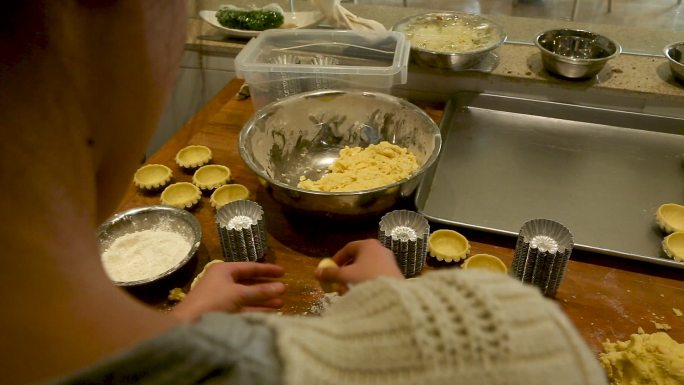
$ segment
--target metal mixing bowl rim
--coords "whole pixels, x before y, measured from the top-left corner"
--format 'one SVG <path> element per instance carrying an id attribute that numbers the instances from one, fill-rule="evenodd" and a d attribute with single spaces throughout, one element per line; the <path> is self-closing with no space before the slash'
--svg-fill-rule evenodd
<path id="1" fill-rule="evenodd" d="M 618 42 L 604 35 L 582 29 L 564 28 L 555 28 L 557 29 L 552 29 L 541 32 L 534 38 L 534 43 L 542 52 L 544 54 L 551 56 L 556 59 L 563 62 L 573 64 L 585 64 L 605 62 L 616 57 L 622 53 L 622 47 Z M 614 52 L 610 55 L 602 58 L 593 59 L 573 58 L 557 54 L 547 49 L 541 45 L 539 41 L 542 36 L 551 32 L 555 32 L 556 31 L 561 31 L 580 32 L 594 35 L 605 39 L 611 42 L 616 47 Z"/>
<path id="2" fill-rule="evenodd" d="M 187 263 L 198 250 L 202 235 L 201 226 L 198 220 L 190 213 L 185 210 L 165 205 L 150 205 L 130 209 L 117 213 L 109 218 L 98 227 L 97 234 L 98 239 L 111 226 L 118 222 L 123 220 L 127 217 L 138 214 L 147 212 L 164 211 L 171 212 L 177 215 L 190 225 L 195 238 L 186 256 L 176 265 L 170 268 L 164 272 L 155 276 L 135 281 L 112 281 L 116 286 L 133 286 L 140 285 L 152 282 L 167 276 L 176 271 Z"/>
<path id="3" fill-rule="evenodd" d="M 239 136 L 239 152 L 241 157 L 251 170 L 261 178 L 276 186 L 301 193 L 325 196 L 350 196 L 367 194 L 387 190 L 400 185 L 419 176 L 428 170 L 437 159 L 441 151 L 442 140 L 439 128 L 425 111 L 405 100 L 391 95 L 379 92 L 363 91 L 327 90 L 317 90 L 297 94 L 272 102 L 264 106 L 260 109 L 244 124 Z M 347 192 L 331 192 L 302 189 L 298 187 L 278 181 L 269 176 L 259 167 L 253 161 L 245 146 L 247 139 L 248 132 L 247 127 L 253 127 L 256 121 L 257 121 L 278 105 L 287 102 L 293 98 L 303 98 L 312 96 L 327 95 L 333 95 L 335 94 L 356 94 L 364 96 L 369 95 L 376 97 L 392 100 L 417 112 L 420 117 L 429 121 L 437 127 L 435 138 L 435 148 L 428 159 L 421 165 L 419 171 L 406 178 L 391 184 L 371 189 Z"/>
<path id="4" fill-rule="evenodd" d="M 474 50 L 459 52 L 450 52 L 438 51 L 417 47 L 411 44 L 411 50 L 419 51 L 422 53 L 428 53 L 438 55 L 456 56 L 461 55 L 474 55 L 491 51 L 501 46 L 507 40 L 507 35 L 501 25 L 487 18 L 480 15 L 454 11 L 444 11 L 440 12 L 430 12 L 407 17 L 399 21 L 392 26 L 390 30 L 405 33 L 404 31 L 398 31 L 396 28 L 401 25 L 407 23 L 412 20 L 430 16 L 447 15 L 459 15 L 468 16 L 481 19 L 487 22 L 498 32 L 500 39 L 492 45 Z"/>
<path id="5" fill-rule="evenodd" d="M 674 42 L 670 44 L 669 44 L 663 48 L 663 53 L 670 63 L 674 63 L 680 67 L 684 68 L 684 62 L 680 62 L 671 57 L 669 51 L 673 48 L 681 45 L 684 49 L 684 41 L 680 41 L 678 42 Z"/>

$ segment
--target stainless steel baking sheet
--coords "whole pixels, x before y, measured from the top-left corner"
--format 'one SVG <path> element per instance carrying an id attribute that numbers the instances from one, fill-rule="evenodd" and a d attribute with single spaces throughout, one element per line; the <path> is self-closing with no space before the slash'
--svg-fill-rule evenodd
<path id="1" fill-rule="evenodd" d="M 524 222 L 536 218 L 552 219 L 566 225 L 574 235 L 575 248 L 681 268 L 684 264 L 667 258 L 662 251 L 661 244 L 664 235 L 655 223 L 655 211 L 663 203 L 684 203 L 684 119 L 664 117 L 599 108 L 486 94 L 461 93 L 447 105 L 441 124 L 444 143 L 440 159 L 427 174 L 416 195 L 417 210 L 433 221 L 503 234 L 516 235 Z"/>

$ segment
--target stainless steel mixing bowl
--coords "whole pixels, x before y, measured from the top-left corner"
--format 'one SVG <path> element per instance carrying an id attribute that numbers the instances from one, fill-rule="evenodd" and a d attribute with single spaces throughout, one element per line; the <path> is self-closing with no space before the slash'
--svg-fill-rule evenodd
<path id="1" fill-rule="evenodd" d="M 554 74 L 571 79 L 580 79 L 592 77 L 599 73 L 609 59 L 613 59 L 621 53 L 621 45 L 607 37 L 588 31 L 572 29 L 555 29 L 540 33 L 534 40 L 536 46 L 540 49 L 543 64 L 546 70 Z"/>
<path id="2" fill-rule="evenodd" d="M 506 35 L 502 27 L 493 21 L 479 15 L 456 12 L 434 12 L 408 17 L 393 25 L 392 30 L 405 33 L 411 42 L 411 56 L 416 63 L 422 66 L 450 70 L 461 70 L 470 68 L 476 65 L 489 53 L 500 46 L 506 40 Z M 433 45 L 435 41 L 451 42 L 438 50 L 422 46 L 417 41 L 421 33 L 415 29 L 422 27 L 435 27 L 437 33 L 428 39 Z M 482 34 L 471 42 L 468 37 L 460 33 L 456 36 L 448 37 L 447 32 L 450 25 L 458 26 Z M 474 45 L 468 48 L 460 45 L 465 44 L 462 40 Z"/>
<path id="3" fill-rule="evenodd" d="M 669 62 L 670 68 L 675 79 L 676 79 L 680 82 L 684 83 L 684 42 L 676 42 L 669 45 L 665 47 L 663 51 Z"/>
<path id="4" fill-rule="evenodd" d="M 187 254 L 179 263 L 158 275 L 135 281 L 115 281 L 114 284 L 121 286 L 135 286 L 149 283 L 168 276 L 182 267 L 192 258 L 199 246 L 202 234 L 200 224 L 194 216 L 185 210 L 163 205 L 153 205 L 131 209 L 114 215 L 99 226 L 97 235 L 102 253 L 119 237 L 134 232 L 153 229 L 163 229 L 167 231 L 173 231 L 179 234 L 187 240 L 191 247 Z"/>
<path id="5" fill-rule="evenodd" d="M 412 194 L 422 178 L 424 172 L 437 159 L 441 146 L 441 138 L 439 129 L 429 116 L 416 106 L 404 100 L 386 94 L 370 92 L 323 90 L 294 95 L 272 103 L 259 110 L 245 125 L 240 133 L 239 146 L 241 157 L 268 188 L 274 199 L 297 212 L 337 218 L 356 218 L 374 216 L 385 212 L 402 198 Z M 364 147 L 380 141 L 386 141 L 409 149 L 417 158 L 420 168 L 408 178 L 390 185 L 358 192 L 321 192 L 302 189 L 297 187 L 301 175 L 315 181 L 323 176 L 329 167 L 339 156 L 339 151 L 345 146 Z"/>

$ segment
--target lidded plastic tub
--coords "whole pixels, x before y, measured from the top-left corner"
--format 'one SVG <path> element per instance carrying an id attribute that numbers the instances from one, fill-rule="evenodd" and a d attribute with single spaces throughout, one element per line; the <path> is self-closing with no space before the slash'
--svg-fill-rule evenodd
<path id="1" fill-rule="evenodd" d="M 255 110 L 273 101 L 301 92 L 325 89 L 348 90 L 359 90 L 389 93 L 394 85 L 406 83 L 410 44 L 403 33 L 390 31 L 376 32 L 341 30 L 302 29 L 298 30 L 280 30 L 274 29 L 262 32 L 248 43 L 237 56 L 235 62 L 237 76 L 244 79 L 249 86 L 252 100 Z"/>

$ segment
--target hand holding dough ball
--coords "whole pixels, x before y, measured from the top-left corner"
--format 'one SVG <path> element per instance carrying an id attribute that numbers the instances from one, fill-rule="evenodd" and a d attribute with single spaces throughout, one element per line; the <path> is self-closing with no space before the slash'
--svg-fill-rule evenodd
<path id="1" fill-rule="evenodd" d="M 327 293 L 337 292 L 340 288 L 340 284 L 336 282 L 320 282 L 321 287 L 324 292 Z M 335 261 L 331 258 L 324 258 L 319 262 L 318 267 L 322 269 L 329 268 L 337 268 L 339 267 Z"/>

